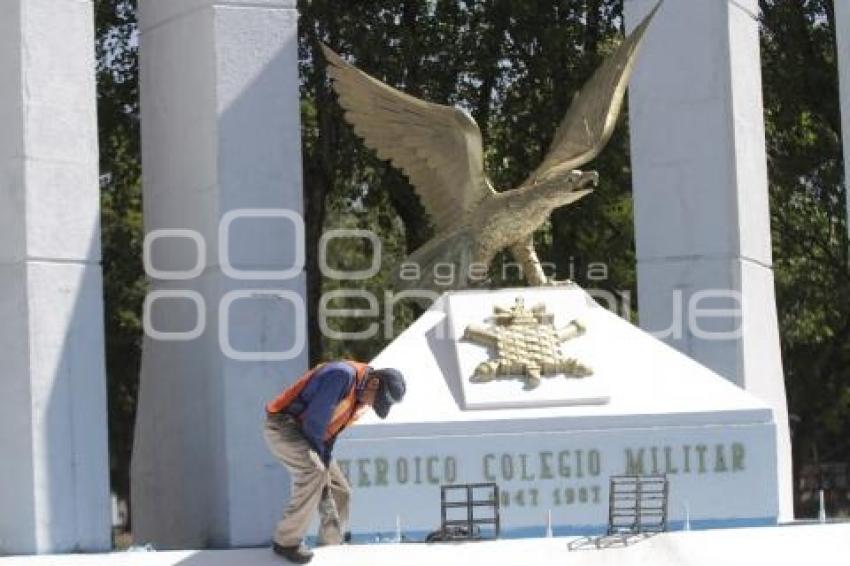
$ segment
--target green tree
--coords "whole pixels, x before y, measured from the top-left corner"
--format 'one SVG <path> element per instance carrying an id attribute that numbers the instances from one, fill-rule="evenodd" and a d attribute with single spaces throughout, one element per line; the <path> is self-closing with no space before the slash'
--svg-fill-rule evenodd
<path id="1" fill-rule="evenodd" d="M 798 473 L 803 464 L 850 460 L 850 441 L 845 433 L 850 429 L 850 267 L 844 201 L 837 68 L 835 54 L 835 23 L 831 0 L 796 2 L 762 0 L 762 61 L 770 187 L 773 247 L 784 367 L 790 412 L 793 416 L 793 444 L 795 467 Z M 798 512 L 813 514 L 813 501 L 807 509 L 798 501 Z"/>
<path id="2" fill-rule="evenodd" d="M 124 501 L 129 501 L 129 468 L 132 449 L 140 364 L 142 331 L 140 317 L 146 286 L 141 259 L 142 229 L 136 4 L 136 0 L 95 0 L 98 111 L 100 156 L 102 224 L 102 245 L 105 313 L 106 362 L 108 385 L 110 464 L 112 490 Z"/>

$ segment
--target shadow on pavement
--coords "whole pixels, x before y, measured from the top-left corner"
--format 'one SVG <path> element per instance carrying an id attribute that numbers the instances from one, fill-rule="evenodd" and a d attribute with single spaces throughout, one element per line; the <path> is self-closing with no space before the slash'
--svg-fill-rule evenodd
<path id="1" fill-rule="evenodd" d="M 198 551 L 193 555 L 178 562 L 173 566 L 278 566 L 290 563 L 274 554 L 269 547 L 245 549 Z"/>

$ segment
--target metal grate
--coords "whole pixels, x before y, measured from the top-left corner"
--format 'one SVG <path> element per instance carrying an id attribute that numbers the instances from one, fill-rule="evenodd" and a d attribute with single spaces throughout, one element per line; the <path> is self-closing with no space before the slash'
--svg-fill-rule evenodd
<path id="1" fill-rule="evenodd" d="M 667 530 L 667 508 L 669 489 L 669 482 L 666 475 L 623 475 L 610 477 L 608 535 L 627 535 L 662 532 Z"/>
<path id="2" fill-rule="evenodd" d="M 499 488 L 496 483 L 477 483 L 473 484 L 441 485 L 441 528 L 438 536 L 433 540 L 478 540 L 484 538 L 498 538 L 500 533 Z M 492 537 L 482 536 L 481 526 L 489 526 L 492 531 Z M 476 515 L 478 510 L 486 512 L 485 516 Z M 456 518 L 459 510 L 462 514 L 462 518 Z M 483 496 L 475 497 L 483 491 Z"/>
<path id="3" fill-rule="evenodd" d="M 618 543 L 627 546 L 631 541 L 643 539 L 667 530 L 669 483 L 667 475 L 623 475 L 610 477 L 608 526 L 606 535 L 581 537 L 567 544 L 570 550 L 582 549 L 593 544 L 597 549 L 611 546 Z"/>

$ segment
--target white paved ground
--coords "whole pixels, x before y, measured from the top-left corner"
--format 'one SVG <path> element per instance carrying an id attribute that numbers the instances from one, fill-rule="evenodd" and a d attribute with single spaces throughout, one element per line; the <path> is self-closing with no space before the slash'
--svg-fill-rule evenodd
<path id="1" fill-rule="evenodd" d="M 598 550 L 591 546 L 569 550 L 581 541 L 575 538 L 523 539 L 461 544 L 394 544 L 342 546 L 318 549 L 310 566 L 449 566 L 454 565 L 567 566 L 701 566 L 760 565 L 826 566 L 834 564 L 847 564 L 850 559 L 850 523 L 665 533 L 621 547 Z M 85 555 L 0 558 L 0 566 L 272 566 L 286 563 L 266 549 L 247 550 L 115 553 L 106 555 Z"/>

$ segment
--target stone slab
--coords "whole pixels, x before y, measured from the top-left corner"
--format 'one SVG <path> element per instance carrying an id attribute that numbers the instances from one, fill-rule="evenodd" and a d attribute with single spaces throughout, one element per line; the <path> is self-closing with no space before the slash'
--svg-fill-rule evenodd
<path id="1" fill-rule="evenodd" d="M 681 521 L 686 501 L 693 521 L 709 525 L 750 525 L 776 522 L 778 516 L 775 423 L 766 404 L 703 366 L 599 306 L 582 289 L 574 287 L 507 289 L 488 292 L 464 291 L 447 294 L 371 362 L 374 367 L 395 367 L 404 372 L 408 386 L 405 402 L 395 406 L 385 421 L 369 413 L 337 442 L 335 454 L 355 489 L 351 530 L 366 538 L 393 528 L 397 514 L 408 529 L 422 537 L 439 526 L 439 488 L 440 484 L 496 481 L 504 491 L 503 525 L 507 532 L 526 536 L 552 508 L 554 523 L 565 532 L 585 532 L 600 528 L 607 519 L 608 476 L 630 472 L 668 472 L 671 476 L 670 518 Z M 456 367 L 451 318 L 444 315 L 457 303 L 489 302 L 488 308 L 476 307 L 486 313 L 494 305 L 511 304 L 518 295 L 529 305 L 543 301 L 560 315 L 573 315 L 567 305 L 586 305 L 582 318 L 589 321 L 583 360 L 606 379 L 610 398 L 608 403 L 540 406 L 535 404 L 469 409 Z M 513 392 L 515 399 L 526 393 L 518 387 Z M 552 383 L 544 379 L 540 389 Z M 471 384 L 483 388 L 493 384 Z"/>
<path id="2" fill-rule="evenodd" d="M 27 252 L 29 258 L 54 258 L 92 263 L 99 263 L 101 256 L 100 231 L 100 197 L 97 165 L 91 163 L 81 164 L 27 159 L 24 165 L 28 190 L 26 196 Z"/>
<path id="3" fill-rule="evenodd" d="M 645 38 L 629 88 L 631 147 L 635 193 L 635 233 L 639 261 L 670 257 L 746 257 L 769 265 L 771 257 L 758 38 L 757 2 L 689 2 L 685 0 L 667 0 L 657 14 Z M 625 4 L 626 25 L 634 27 L 655 4 L 655 0 L 631 0 Z"/>
<path id="4" fill-rule="evenodd" d="M 183 548 L 189 540 L 218 541 L 218 545 L 262 545 L 270 538 L 281 503 L 267 498 L 271 485 L 287 484 L 285 472 L 266 448 L 262 434 L 265 403 L 304 371 L 305 319 L 296 319 L 296 304 L 263 293 L 267 291 L 285 290 L 298 297 L 305 282 L 302 277 L 289 282 L 238 282 L 213 269 L 191 281 L 157 283 L 156 290 L 191 290 L 204 297 L 204 331 L 198 338 L 184 342 L 145 337 L 141 392 L 131 475 L 134 503 L 134 533 L 140 543 L 152 542 L 159 548 Z M 159 332 L 187 332 L 199 324 L 197 307 L 190 299 L 165 297 L 151 306 L 151 324 Z M 296 350 L 291 360 L 242 361 L 225 356 L 220 332 L 224 327 L 233 350 L 250 353 Z M 227 326 L 222 326 L 220 309 L 228 293 L 254 289 L 251 294 L 230 303 Z"/>
<path id="5" fill-rule="evenodd" d="M 4 126 L 0 131 L 0 224 L 3 228 L 3 236 L 0 240 L 0 263 L 20 261 L 25 253 L 25 228 L 24 224 L 25 192 L 20 190 L 24 182 L 23 160 L 24 154 L 23 105 L 24 98 L 23 94 L 21 64 L 21 26 L 20 1 L 4 3 L 3 15 L 0 19 L 0 68 L 4 77 L 0 84 L 0 121 Z"/>
<path id="6" fill-rule="evenodd" d="M 110 503 L 107 431 L 102 289 L 102 279 L 100 266 L 30 261 L 27 265 L 27 272 L 30 348 L 30 377 L 34 459 L 37 463 L 34 470 L 34 495 L 40 552 L 58 549 L 68 551 L 77 548 L 101 550 L 110 546 Z"/>
<path id="7" fill-rule="evenodd" d="M 53 552 L 80 549 L 102 550 L 109 547 L 109 505 L 106 415 L 106 393 L 104 376 L 101 280 L 100 267 L 32 261 L 24 264 L 0 265 L 1 305 L 7 330 L 0 341 L 5 359 L 2 421 L 4 431 L 14 431 L 14 435 L 0 437 L 4 452 L 4 480 L 0 498 L 0 505 L 17 512 L 4 514 L 10 522 L 0 521 L 0 551 L 12 553 Z"/>
<path id="8" fill-rule="evenodd" d="M 0 461 L 0 506 L 5 509 L 15 509 L 15 513 L 0 513 L 0 554 L 19 552 L 31 552 L 36 548 L 35 511 L 33 503 L 34 491 L 34 467 L 32 443 L 33 425 L 30 411 L 26 409 L 31 405 L 31 393 L 29 380 L 30 364 L 27 302 L 21 298 L 26 296 L 26 284 L 25 269 L 22 264 L 12 265 L 0 264 L 0 312 L 5 328 L 12 331 L 0 332 L 0 357 L 4 362 L 0 377 L 0 398 L 8 408 L 0 411 L 0 444 L 4 451 L 4 457 Z"/>
<path id="9" fill-rule="evenodd" d="M 4 5 L 3 29 L 4 55 L 0 62 L 6 79 L 0 91 L 0 118 L 5 126 L 0 136 L 0 219 L 10 234 L 0 245 L 0 261 L 20 261 L 26 257 L 97 262 L 100 258 L 99 227 L 99 199 L 95 80 L 93 71 L 94 39 L 92 3 L 75 0 L 15 0 Z"/>
<path id="10" fill-rule="evenodd" d="M 171 0 L 146 0 L 141 4 L 146 6 L 145 18 L 139 22 L 143 33 L 151 28 L 169 25 L 187 17 L 192 17 L 203 11 L 216 7 L 256 8 L 261 10 L 278 9 L 296 9 L 296 0 L 182 0 L 178 2 Z"/>
<path id="11" fill-rule="evenodd" d="M 141 1 L 139 5 L 139 20 L 143 30 L 140 36 L 140 97 L 143 120 L 142 126 L 143 182 L 147 194 L 151 195 L 145 202 L 146 223 L 152 215 L 149 201 L 163 193 L 188 192 L 214 190 L 217 182 L 217 142 L 215 68 L 215 37 L 210 15 L 179 19 L 170 26 L 144 31 L 144 27 L 160 10 L 178 3 Z M 175 225 L 163 227 L 174 228 L 185 226 Z M 190 210 L 180 210 L 186 214 L 191 214 Z M 168 203 L 164 202 L 162 208 L 168 208 Z"/>

